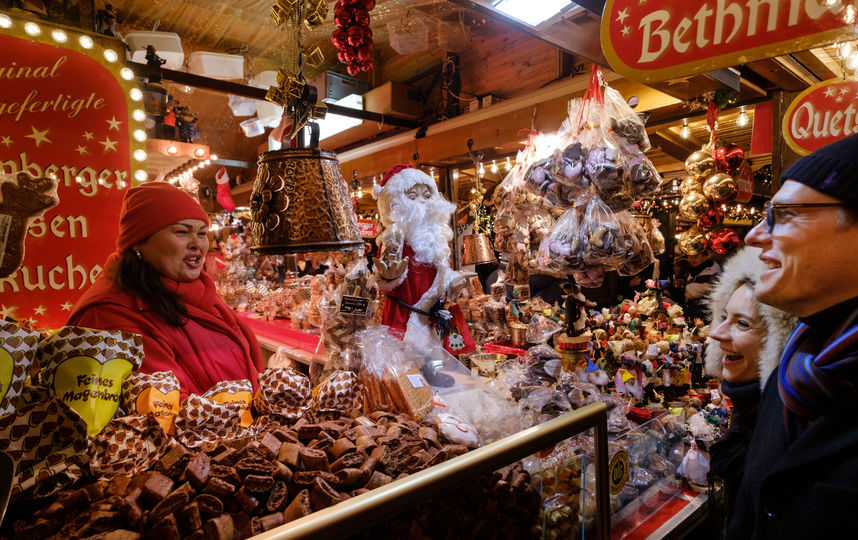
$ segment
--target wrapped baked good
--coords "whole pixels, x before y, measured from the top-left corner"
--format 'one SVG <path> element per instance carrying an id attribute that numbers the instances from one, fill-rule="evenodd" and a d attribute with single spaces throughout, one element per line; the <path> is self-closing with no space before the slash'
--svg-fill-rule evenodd
<path id="1" fill-rule="evenodd" d="M 34 497 L 46 496 L 77 481 L 85 474 L 82 465 L 86 461 L 87 425 L 79 415 L 63 402 L 49 395 L 47 391 L 37 392 L 31 399 L 22 399 L 15 413 L 0 418 L 0 449 L 8 453 L 16 463 L 10 493 L 14 496 L 26 491 Z"/>
<path id="2" fill-rule="evenodd" d="M 630 145 L 635 145 L 643 152 L 649 150 L 651 146 L 643 120 L 628 104 L 618 90 L 606 85 L 603 90 L 604 101 L 609 121 L 610 129 Z"/>
<path id="3" fill-rule="evenodd" d="M 574 206 L 565 212 L 543 239 L 540 245 L 537 259 L 540 269 L 547 271 L 569 274 L 572 270 L 580 268 L 584 265 L 583 252 L 583 244 L 581 240 L 583 213 L 584 208 L 580 206 Z"/>
<path id="4" fill-rule="evenodd" d="M 182 402 L 176 421 L 176 437 L 181 443 L 190 448 L 198 447 L 206 443 L 216 444 L 221 441 L 248 435 L 252 419 L 250 409 L 252 385 L 246 379 L 236 381 L 225 381 L 218 383 L 203 395 L 192 394 Z"/>
<path id="5" fill-rule="evenodd" d="M 89 458 L 89 471 L 97 478 L 109 479 L 118 476 L 135 474 L 150 469 L 162 455 L 166 447 L 168 438 L 159 421 L 161 418 L 150 415 L 143 416 L 127 416 L 112 420 L 97 436 L 90 440 L 87 451 Z"/>
<path id="6" fill-rule="evenodd" d="M 614 267 L 626 257 L 626 246 L 623 240 L 620 226 L 613 213 L 600 198 L 594 196 L 589 200 L 581 227 L 582 258 L 586 265 L 604 265 L 610 267 Z"/>
<path id="7" fill-rule="evenodd" d="M 123 384 L 122 393 L 122 407 L 125 413 L 134 416 L 153 416 L 168 435 L 175 435 L 175 418 L 178 413 L 180 402 L 180 382 L 173 372 L 164 372 L 144 373 L 138 372 L 127 377 Z"/>
<path id="8" fill-rule="evenodd" d="M 0 321 L 0 417 L 14 413 L 31 365 L 35 358 L 36 350 L 40 337 L 38 333 L 26 329 L 13 323 Z"/>
<path id="9" fill-rule="evenodd" d="M 49 390 L 81 416 L 86 423 L 88 436 L 95 436 L 114 418 L 119 406 L 123 382 L 131 373 L 140 367 L 143 357 L 142 339 L 139 335 L 122 331 L 107 331 L 68 326 L 62 328 L 40 343 L 37 352 L 41 367 L 42 379 Z"/>
<path id="10" fill-rule="evenodd" d="M 258 379 L 259 386 L 252 403 L 259 414 L 271 414 L 293 420 L 300 418 L 310 409 L 312 403 L 311 384 L 309 378 L 295 369 L 290 367 L 288 368 L 269 368 L 259 374 Z"/>
<path id="11" fill-rule="evenodd" d="M 331 373 L 314 391 L 315 410 L 319 412 L 347 414 L 356 409 L 360 409 L 362 388 L 359 377 L 353 372 L 339 370 Z"/>

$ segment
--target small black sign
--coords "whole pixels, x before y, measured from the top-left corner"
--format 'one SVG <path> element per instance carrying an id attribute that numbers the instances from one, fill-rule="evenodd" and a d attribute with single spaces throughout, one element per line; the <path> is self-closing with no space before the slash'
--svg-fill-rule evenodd
<path id="1" fill-rule="evenodd" d="M 346 295 L 343 295 L 341 300 L 339 312 L 342 314 L 366 316 L 369 308 L 370 298 Z"/>

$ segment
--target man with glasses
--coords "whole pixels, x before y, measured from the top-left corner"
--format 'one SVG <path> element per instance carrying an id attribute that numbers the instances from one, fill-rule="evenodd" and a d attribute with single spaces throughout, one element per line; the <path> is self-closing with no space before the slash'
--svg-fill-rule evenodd
<path id="1" fill-rule="evenodd" d="M 856 533 L 851 521 L 858 509 L 858 304 L 858 135 L 852 135 L 799 160 L 781 175 L 782 186 L 766 207 L 765 220 L 748 232 L 745 243 L 763 249 L 760 258 L 768 266 L 754 292 L 758 300 L 801 318 L 782 355 L 777 377 L 769 377 L 761 399 L 757 423 L 746 459 L 745 473 L 726 538 L 828 538 Z"/>

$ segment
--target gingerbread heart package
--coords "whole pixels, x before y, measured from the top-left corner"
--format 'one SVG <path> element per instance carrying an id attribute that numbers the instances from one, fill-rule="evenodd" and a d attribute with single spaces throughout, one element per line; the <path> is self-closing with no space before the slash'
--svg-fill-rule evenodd
<path id="1" fill-rule="evenodd" d="M 177 439 L 187 447 L 194 448 L 207 443 L 216 444 L 223 440 L 249 435 L 252 422 L 250 408 L 252 397 L 252 386 L 249 380 L 221 381 L 202 395 L 192 394 L 183 401 L 175 421 Z"/>
<path id="2" fill-rule="evenodd" d="M 84 475 L 83 465 L 86 460 L 87 426 L 80 416 L 64 403 L 49 396 L 47 392 L 29 387 L 27 391 L 35 394 L 31 400 L 22 400 L 17 411 L 13 414 L 0 418 L 0 449 L 8 453 L 16 464 L 12 477 L 12 496 L 26 491 L 34 497 L 47 496 L 75 482 Z"/>
<path id="3" fill-rule="evenodd" d="M 175 435 L 175 418 L 178 413 L 180 402 L 180 382 L 173 372 L 155 372 L 153 373 L 135 373 L 126 378 L 122 390 L 122 407 L 125 413 L 132 415 L 153 416 L 167 434 Z"/>
<path id="4" fill-rule="evenodd" d="M 36 348 L 39 341 L 40 335 L 36 332 L 31 331 L 9 322 L 0 322 L 0 417 L 14 413 L 26 379 L 28 371 L 34 360 Z"/>
<path id="5" fill-rule="evenodd" d="M 258 376 L 259 387 L 253 401 L 255 409 L 262 414 L 272 414 L 293 420 L 297 420 L 309 410 L 312 403 L 311 386 L 309 378 L 293 368 L 268 368 Z"/>
<path id="6" fill-rule="evenodd" d="M 164 452 L 168 438 L 160 423 L 161 417 L 146 415 L 144 416 L 127 416 L 111 420 L 96 437 L 90 440 L 87 452 L 90 458 L 89 469 L 93 476 L 104 479 L 109 479 L 119 475 L 131 475 L 147 470 L 154 466 Z"/>
<path id="7" fill-rule="evenodd" d="M 362 385 L 357 374 L 351 371 L 338 370 L 331 373 L 314 391 L 315 410 L 319 412 L 330 412 L 348 414 L 354 409 L 361 409 L 361 403 Z"/>
<path id="8" fill-rule="evenodd" d="M 80 415 L 87 425 L 87 435 L 95 437 L 115 416 L 119 406 L 123 382 L 131 373 L 139 368 L 143 359 L 142 339 L 139 335 L 122 331 L 107 331 L 68 326 L 62 328 L 40 343 L 37 352 L 42 368 L 42 377 L 47 388 L 59 399 Z"/>

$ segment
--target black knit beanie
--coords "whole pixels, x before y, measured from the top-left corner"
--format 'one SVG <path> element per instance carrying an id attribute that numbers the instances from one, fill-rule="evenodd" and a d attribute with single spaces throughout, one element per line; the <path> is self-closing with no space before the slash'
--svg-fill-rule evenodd
<path id="1" fill-rule="evenodd" d="M 781 183 L 787 180 L 794 180 L 842 201 L 847 205 L 853 208 L 858 208 L 858 133 L 830 144 L 800 159 L 787 169 L 780 177 Z"/>

